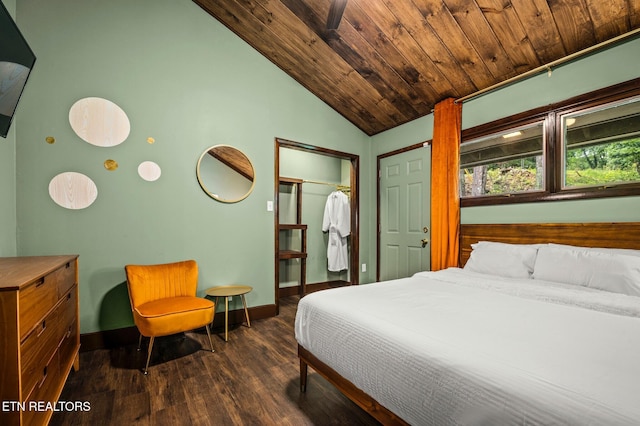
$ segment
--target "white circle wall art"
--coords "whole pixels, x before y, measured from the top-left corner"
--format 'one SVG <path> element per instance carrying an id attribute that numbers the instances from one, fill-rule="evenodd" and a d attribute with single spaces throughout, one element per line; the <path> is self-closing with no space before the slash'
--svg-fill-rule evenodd
<path id="1" fill-rule="evenodd" d="M 150 161 L 146 161 L 141 163 L 138 167 L 138 173 L 143 180 L 150 181 L 156 181 L 161 175 L 161 169 L 157 163 Z"/>
<path id="2" fill-rule="evenodd" d="M 57 175 L 49 182 L 49 194 L 55 203 L 67 209 L 83 209 L 89 206 L 96 200 L 98 193 L 96 185 L 90 178 L 83 174 L 75 172 L 65 172 Z"/>
<path id="3" fill-rule="evenodd" d="M 120 144 L 126 140 L 130 132 L 130 124 L 129 119 L 125 112 L 116 104 L 106 99 L 94 97 L 88 97 L 79 100 L 72 105 L 69 112 L 69 121 L 72 128 L 79 137 L 90 144 L 101 147 L 112 147 Z"/>

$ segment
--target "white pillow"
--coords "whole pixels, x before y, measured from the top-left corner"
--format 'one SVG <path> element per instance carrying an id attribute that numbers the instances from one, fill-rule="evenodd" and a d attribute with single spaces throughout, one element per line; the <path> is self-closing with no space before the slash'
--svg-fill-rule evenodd
<path id="1" fill-rule="evenodd" d="M 472 245 L 473 250 L 469 259 L 463 269 L 486 274 L 491 274 L 511 278 L 530 278 L 533 271 L 537 251 L 537 247 L 533 245 L 525 245 L 482 241 Z"/>
<path id="2" fill-rule="evenodd" d="M 505 249 L 513 249 L 517 250 L 523 248 L 532 248 L 537 249 L 540 247 L 548 245 L 548 243 L 523 244 L 518 244 L 489 241 L 480 241 L 471 245 L 471 247 L 475 249 L 475 248 L 484 246 L 488 246 L 501 247 Z"/>
<path id="3" fill-rule="evenodd" d="M 564 247 L 556 247 L 549 245 L 538 250 L 533 275 L 534 279 L 558 282 L 576 285 L 635 296 L 640 296 L 640 257 L 582 249 L 571 249 Z"/>
<path id="4" fill-rule="evenodd" d="M 590 247 L 586 247 L 566 245 L 550 243 L 548 245 L 555 248 L 559 248 L 577 250 L 581 250 L 594 251 L 611 254 L 619 254 L 640 257 L 640 250 L 628 249 L 612 248 Z"/>

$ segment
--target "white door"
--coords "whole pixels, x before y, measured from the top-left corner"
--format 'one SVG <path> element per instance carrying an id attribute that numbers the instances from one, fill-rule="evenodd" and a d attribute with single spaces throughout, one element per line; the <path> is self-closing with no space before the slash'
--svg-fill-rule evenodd
<path id="1" fill-rule="evenodd" d="M 379 245 L 380 272 L 379 277 L 381 281 L 406 277 L 418 272 L 430 269 L 429 229 L 430 225 L 430 167 L 431 147 L 427 146 L 382 158 L 380 162 L 379 179 L 380 202 Z"/>

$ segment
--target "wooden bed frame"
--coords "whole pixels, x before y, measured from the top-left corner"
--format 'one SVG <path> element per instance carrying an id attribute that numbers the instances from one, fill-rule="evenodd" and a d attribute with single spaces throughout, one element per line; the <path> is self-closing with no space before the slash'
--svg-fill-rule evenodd
<path id="1" fill-rule="evenodd" d="M 632 249 L 640 249 L 640 222 L 624 222 L 610 223 L 555 223 L 533 224 L 473 224 L 461 225 L 460 240 L 460 266 L 464 266 L 471 253 L 471 244 L 481 241 L 492 241 L 516 244 L 552 243 L 591 247 L 621 248 Z"/>
<path id="2" fill-rule="evenodd" d="M 563 223 L 525 224 L 477 224 L 461 225 L 460 240 L 460 265 L 463 266 L 469 258 L 471 251 L 471 244 L 481 241 L 492 241 L 519 244 L 552 243 L 585 246 L 615 248 L 640 249 L 640 222 L 619 222 L 617 223 Z M 409 425 L 405 421 L 381 405 L 373 398 L 358 388 L 351 382 L 343 377 L 304 348 L 298 344 L 298 354 L 300 361 L 300 382 L 301 392 L 306 392 L 307 374 L 309 366 L 331 383 L 347 397 L 384 425 Z"/>

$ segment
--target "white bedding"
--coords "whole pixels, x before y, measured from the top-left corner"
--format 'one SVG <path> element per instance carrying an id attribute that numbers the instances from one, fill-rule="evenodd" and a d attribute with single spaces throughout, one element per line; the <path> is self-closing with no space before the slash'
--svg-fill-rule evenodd
<path id="1" fill-rule="evenodd" d="M 443 271 L 419 273 L 410 278 L 366 285 L 339 288 L 313 293 L 301 299 L 296 317 L 295 332 L 298 343 L 391 411 L 412 425 L 523 425 L 538 424 L 597 425 L 640 425 L 640 298 L 535 280 L 502 279 L 454 268 Z"/>

